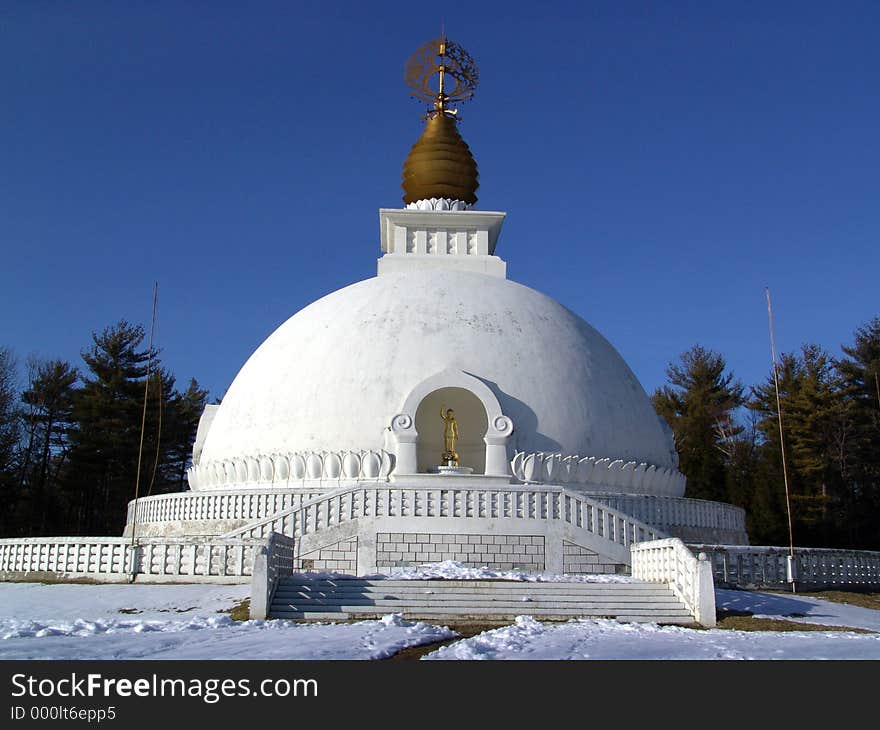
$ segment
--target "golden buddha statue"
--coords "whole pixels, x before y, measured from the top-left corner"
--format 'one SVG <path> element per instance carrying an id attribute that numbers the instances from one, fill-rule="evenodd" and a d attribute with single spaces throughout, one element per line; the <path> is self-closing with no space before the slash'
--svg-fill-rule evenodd
<path id="1" fill-rule="evenodd" d="M 441 408 L 440 414 L 445 424 L 444 431 L 444 451 L 441 458 L 441 464 L 444 466 L 459 466 L 459 458 L 456 452 L 456 442 L 459 437 L 459 432 L 453 409 L 447 409 Z"/>

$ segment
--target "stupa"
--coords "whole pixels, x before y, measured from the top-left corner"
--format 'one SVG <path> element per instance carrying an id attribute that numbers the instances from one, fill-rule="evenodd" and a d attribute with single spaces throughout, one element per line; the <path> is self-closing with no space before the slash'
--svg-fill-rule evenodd
<path id="1" fill-rule="evenodd" d="M 293 315 L 258 348 L 241 369 L 219 406 L 208 406 L 200 421 L 186 493 L 145 498 L 130 506 L 126 535 L 264 537 L 278 531 L 296 540 L 296 568 L 361 574 L 449 559 L 469 565 L 569 573 L 625 572 L 631 543 L 665 534 L 696 542 L 747 544 L 743 510 L 725 504 L 687 499 L 671 431 L 655 411 L 642 386 L 614 347 L 583 319 L 547 295 L 509 280 L 498 248 L 505 212 L 477 210 L 478 166 L 460 132 L 456 104 L 474 95 L 477 66 L 459 45 L 441 36 L 421 47 L 408 62 L 405 75 L 413 95 L 429 103 L 424 130 L 403 165 L 404 208 L 378 210 L 381 253 L 376 276 L 331 293 Z"/>

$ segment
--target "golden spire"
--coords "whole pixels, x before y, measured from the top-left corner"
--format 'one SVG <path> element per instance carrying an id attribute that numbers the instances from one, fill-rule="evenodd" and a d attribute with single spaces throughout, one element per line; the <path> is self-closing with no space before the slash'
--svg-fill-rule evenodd
<path id="1" fill-rule="evenodd" d="M 479 185 L 477 165 L 467 145 L 461 137 L 456 126 L 458 110 L 450 107 L 451 103 L 466 101 L 472 97 L 479 77 L 476 64 L 466 51 L 443 35 L 421 46 L 406 63 L 405 78 L 413 96 L 432 104 L 427 113 L 427 120 L 424 132 L 412 148 L 403 167 L 404 202 L 409 203 L 435 198 L 459 200 L 472 206 L 477 200 L 475 192 Z M 435 90 L 434 85 L 435 74 L 437 78 Z"/>

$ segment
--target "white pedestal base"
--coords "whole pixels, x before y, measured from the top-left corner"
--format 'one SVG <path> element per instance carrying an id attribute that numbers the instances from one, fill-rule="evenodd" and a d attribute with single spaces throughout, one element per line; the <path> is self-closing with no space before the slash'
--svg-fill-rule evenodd
<path id="1" fill-rule="evenodd" d="M 430 469 L 430 473 L 452 476 L 460 476 L 473 474 L 473 468 L 460 466 L 441 466 L 443 465 Z"/>

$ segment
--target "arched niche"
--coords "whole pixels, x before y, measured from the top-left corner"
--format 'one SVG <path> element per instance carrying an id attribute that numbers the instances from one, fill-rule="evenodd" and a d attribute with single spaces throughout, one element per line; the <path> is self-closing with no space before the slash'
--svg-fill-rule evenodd
<path id="1" fill-rule="evenodd" d="M 462 416 L 467 417 L 470 413 L 475 420 L 479 411 L 474 401 L 480 404 L 485 414 L 484 453 L 481 471 L 475 465 L 474 472 L 494 476 L 510 476 L 510 470 L 507 455 L 507 443 L 514 427 L 510 418 L 503 414 L 498 399 L 489 387 L 481 380 L 460 370 L 448 369 L 427 378 L 411 390 L 397 415 L 392 418 L 389 429 L 396 447 L 396 457 L 395 476 L 421 473 L 420 465 L 436 466 L 442 451 L 442 433 L 439 441 L 440 449 L 434 457 L 429 456 L 437 448 L 431 429 L 435 427 L 443 429 L 439 413 L 441 403 L 436 408 L 436 423 L 431 426 L 431 415 L 428 409 L 433 407 L 434 400 L 453 395 L 460 391 L 465 410 Z M 425 446 L 420 449 L 420 434 L 417 423 L 425 429 Z M 427 400 L 427 404 L 420 412 L 420 406 Z M 462 460 L 462 466 L 470 466 Z M 446 405 L 455 409 L 455 405 Z"/>
<path id="2" fill-rule="evenodd" d="M 426 473 L 439 465 L 444 447 L 445 422 L 441 419 L 441 410 L 451 407 L 454 411 L 459 433 L 459 438 L 456 448 L 461 466 L 473 468 L 475 474 L 484 474 L 486 460 L 484 439 L 488 428 L 488 416 L 482 402 L 468 390 L 456 387 L 446 387 L 433 391 L 425 396 L 417 408 L 415 416 L 415 427 L 419 435 L 417 451 L 418 473 Z"/>

